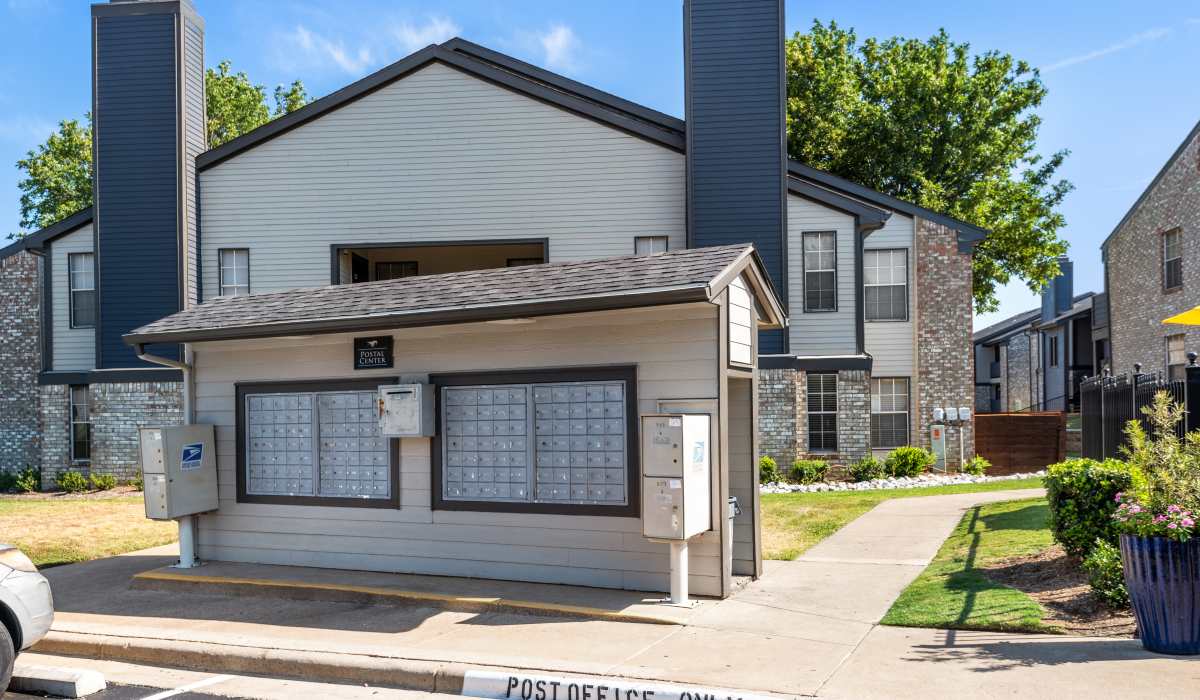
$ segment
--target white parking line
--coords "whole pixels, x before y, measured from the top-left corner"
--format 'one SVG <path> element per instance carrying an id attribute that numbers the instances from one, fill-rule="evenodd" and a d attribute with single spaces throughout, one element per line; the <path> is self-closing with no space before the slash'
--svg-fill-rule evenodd
<path id="1" fill-rule="evenodd" d="M 231 675 L 220 675 L 207 678 L 169 690 L 164 691 L 142 698 L 142 700 L 161 700 L 202 688 L 215 685 L 235 677 Z"/>

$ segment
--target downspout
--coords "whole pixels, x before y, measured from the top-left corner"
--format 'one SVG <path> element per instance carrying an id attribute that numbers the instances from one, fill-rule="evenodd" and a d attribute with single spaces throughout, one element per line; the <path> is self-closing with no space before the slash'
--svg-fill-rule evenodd
<path id="1" fill-rule="evenodd" d="M 190 344 L 183 344 L 183 362 L 145 352 L 144 344 L 135 344 L 135 353 L 140 360 L 153 364 L 178 369 L 182 372 L 183 384 L 182 391 L 183 421 L 186 426 L 194 423 L 193 353 Z M 176 568 L 192 568 L 199 565 L 196 543 L 196 516 L 189 515 L 178 518 L 180 558 Z"/>

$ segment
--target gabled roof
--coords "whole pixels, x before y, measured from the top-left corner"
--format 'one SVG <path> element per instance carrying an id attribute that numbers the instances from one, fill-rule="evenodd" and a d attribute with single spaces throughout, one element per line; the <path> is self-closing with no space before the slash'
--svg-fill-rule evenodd
<path id="1" fill-rule="evenodd" d="M 197 157 L 197 169 L 203 170 L 382 88 L 434 62 L 441 63 L 502 87 L 534 98 L 682 153 L 686 146 L 684 121 L 460 38 L 454 38 L 437 45 L 431 45 L 349 85 Z M 931 220 L 959 231 L 960 250 L 967 252 L 988 234 L 986 230 L 878 192 L 795 161 L 789 161 L 788 190 L 873 221 L 881 216 L 878 206 Z M 856 205 L 867 205 L 871 211 L 854 211 L 853 199 L 859 200 Z M 839 199 L 831 195 L 847 195 Z"/>
<path id="2" fill-rule="evenodd" d="M 1197 122 L 1145 189 L 1139 196 L 1106 238 L 1101 244 L 1101 250 L 1106 249 L 1108 243 L 1114 235 L 1118 232 L 1140 207 L 1145 200 L 1194 139 L 1200 138 L 1200 122 Z"/>
<path id="3" fill-rule="evenodd" d="M 752 245 L 735 245 L 681 250 L 659 254 L 432 275 L 349 285 L 340 285 L 234 297 L 218 297 L 136 329 L 123 337 L 126 343 L 134 345 L 163 342 L 195 342 L 329 333 L 370 331 L 711 301 L 733 280 L 744 273 L 764 319 L 761 327 L 776 328 L 786 326 L 786 316 Z"/>
<path id="4" fill-rule="evenodd" d="M 30 234 L 5 247 L 0 249 L 0 259 L 6 258 L 17 253 L 28 250 L 41 251 L 44 244 L 92 222 L 93 218 L 93 212 L 92 207 L 88 207 L 52 225 Z"/>
<path id="5" fill-rule="evenodd" d="M 973 345 L 1000 340 L 1005 336 L 1022 329 L 1053 325 L 1062 320 L 1088 310 L 1092 308 L 1092 299 L 1096 296 L 1096 292 L 1086 292 L 1073 297 L 1073 305 L 1071 309 L 1045 324 L 1038 323 L 1041 316 L 1041 307 L 1019 313 L 974 332 L 972 336 Z"/>

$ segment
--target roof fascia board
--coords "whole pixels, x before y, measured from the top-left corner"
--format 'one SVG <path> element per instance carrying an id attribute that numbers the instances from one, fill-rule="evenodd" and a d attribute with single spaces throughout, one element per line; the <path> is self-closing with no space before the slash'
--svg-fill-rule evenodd
<path id="1" fill-rule="evenodd" d="M 892 212 L 874 207 L 826 188 L 820 187 L 809 181 L 793 175 L 788 176 L 788 189 L 791 193 L 859 218 L 858 227 L 861 234 L 882 228 L 892 216 Z"/>
<path id="2" fill-rule="evenodd" d="M 1107 246 L 1112 237 L 1116 235 L 1140 207 L 1145 200 L 1183 153 L 1191 142 L 1200 136 L 1200 121 L 1198 121 L 1136 200 L 1101 244 L 1101 251 L 1107 256 Z"/>
<path id="3" fill-rule="evenodd" d="M 765 268 L 756 250 L 749 246 L 746 251 L 722 270 L 708 285 L 708 294 L 710 301 L 715 299 L 718 294 L 726 289 L 732 281 L 744 272 L 748 273 L 753 292 L 761 308 L 768 312 L 768 319 L 760 327 L 769 329 L 787 327 L 787 316 L 769 278 L 765 273 Z"/>
<path id="4" fill-rule="evenodd" d="M 0 249 L 0 260 L 25 250 L 40 250 L 43 245 L 57 238 L 72 232 L 92 222 L 93 218 L 92 207 L 88 207 L 56 223 L 28 235 L 5 247 Z"/>
<path id="5" fill-rule="evenodd" d="M 758 359 L 758 369 L 788 369 L 812 371 L 863 370 L 868 371 L 872 370 L 873 358 L 870 354 L 846 356 L 806 356 L 784 355 L 760 355 Z"/>

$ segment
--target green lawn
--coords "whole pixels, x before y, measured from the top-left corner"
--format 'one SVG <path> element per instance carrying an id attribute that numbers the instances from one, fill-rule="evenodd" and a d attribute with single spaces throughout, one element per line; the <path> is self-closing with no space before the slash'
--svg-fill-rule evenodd
<path id="1" fill-rule="evenodd" d="M 1012 557 L 1037 553 L 1053 545 L 1048 525 L 1049 510 L 1044 498 L 981 505 L 969 510 L 928 567 L 898 598 L 882 621 L 884 625 L 1001 631 L 1050 632 L 1057 630 L 1043 622 L 1043 610 L 1037 602 L 1020 591 L 990 581 L 977 567 Z"/>
<path id="2" fill-rule="evenodd" d="M 1026 479 L 922 488 L 812 493 L 768 494 L 762 495 L 764 557 L 769 559 L 791 560 L 884 500 L 899 498 L 1031 488 L 1040 488 L 1042 484 L 1040 477 Z"/>
<path id="3" fill-rule="evenodd" d="M 16 545 L 40 568 L 105 557 L 169 543 L 176 539 L 177 529 L 175 523 L 151 521 L 145 518 L 142 496 L 124 496 L 94 495 L 82 497 L 58 496 L 0 496 L 0 542 Z"/>

